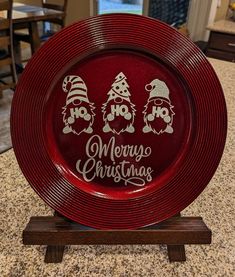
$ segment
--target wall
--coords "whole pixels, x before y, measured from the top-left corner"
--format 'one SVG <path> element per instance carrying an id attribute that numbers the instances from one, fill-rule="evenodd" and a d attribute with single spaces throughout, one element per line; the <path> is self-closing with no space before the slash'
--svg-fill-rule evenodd
<path id="1" fill-rule="evenodd" d="M 29 4 L 30 5 L 31 4 L 32 5 L 36 5 L 40 6 L 41 4 L 41 0 L 17 0 L 19 1 L 15 0 L 12 2 L 17 2 Z"/>
<path id="2" fill-rule="evenodd" d="M 69 24 L 75 21 L 83 19 L 88 18 L 90 14 L 90 1 L 88 0 L 75 0 L 77 1 L 72 0 L 68 0 L 67 16 L 66 23 L 67 24 Z"/>
<path id="3" fill-rule="evenodd" d="M 215 20 L 216 21 L 220 20 L 225 18 L 227 14 L 228 4 L 229 6 L 229 0 L 221 0 L 220 3 L 221 1 L 221 6 L 217 8 L 217 10 Z"/>
<path id="4" fill-rule="evenodd" d="M 66 21 L 66 25 L 67 25 L 75 21 L 89 17 L 90 13 L 90 1 L 88 0 L 68 0 L 67 15 Z M 33 5 L 37 5 L 40 6 L 41 4 L 41 0 L 16 0 L 13 2 L 18 2 L 25 3 Z M 59 3 L 62 1 L 58 0 L 50 0 L 49 2 Z"/>

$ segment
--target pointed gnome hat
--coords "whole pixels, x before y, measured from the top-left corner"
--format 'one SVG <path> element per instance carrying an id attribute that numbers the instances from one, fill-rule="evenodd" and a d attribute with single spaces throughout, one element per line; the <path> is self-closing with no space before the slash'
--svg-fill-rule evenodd
<path id="1" fill-rule="evenodd" d="M 81 77 L 77 76 L 71 76 L 71 75 L 64 78 L 63 84 L 62 86 L 64 91 L 68 93 L 66 101 L 66 105 L 69 105 L 70 103 L 74 103 L 74 101 L 83 101 L 89 103 L 88 97 L 87 94 L 87 88 L 84 82 Z M 69 83 L 70 87 L 69 92 L 67 88 Z"/>
<path id="2" fill-rule="evenodd" d="M 166 84 L 162 81 L 158 79 L 154 79 L 151 83 L 146 85 L 145 88 L 146 90 L 150 92 L 150 94 L 149 101 L 151 98 L 158 97 L 164 98 L 168 100 L 169 100 L 169 90 Z"/>
<path id="3" fill-rule="evenodd" d="M 112 86 L 112 90 L 118 95 L 122 98 L 126 98 L 129 99 L 130 93 L 128 89 L 129 87 L 128 83 L 126 81 L 127 78 L 123 72 L 121 72 L 115 77 L 115 81 Z"/>

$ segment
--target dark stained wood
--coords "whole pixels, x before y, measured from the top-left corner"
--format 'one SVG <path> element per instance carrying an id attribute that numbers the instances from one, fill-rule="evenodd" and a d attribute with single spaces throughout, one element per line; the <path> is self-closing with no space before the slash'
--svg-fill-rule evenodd
<path id="1" fill-rule="evenodd" d="M 4 30 L 10 28 L 10 20 L 8 19 L 4 19 L 0 18 L 0 30 Z"/>
<path id="2" fill-rule="evenodd" d="M 50 4 L 48 0 L 42 0 L 42 7 L 45 8 L 57 10 L 64 11 L 66 11 L 68 0 L 61 1 L 64 3 L 60 5 L 59 4 L 51 3 Z"/>
<path id="3" fill-rule="evenodd" d="M 38 7 L 30 5 L 15 3 L 13 5 L 13 24 L 16 25 L 20 23 L 29 23 L 35 21 L 41 21 L 56 18 L 60 18 L 64 16 L 64 12 L 62 11 L 47 9 L 41 8 L 43 7 Z M 30 11 L 30 7 L 32 8 L 32 12 L 28 12 L 29 9 Z M 20 6 L 20 10 L 19 12 L 19 8 Z"/>
<path id="4" fill-rule="evenodd" d="M 68 1 L 66 0 L 60 1 L 63 2 L 59 5 L 60 4 L 51 3 L 50 4 L 48 0 L 42 0 L 42 7 L 45 8 L 54 10 L 61 11 L 64 13 L 62 17 L 60 18 L 58 18 L 47 20 L 48 22 L 53 23 L 59 25 L 62 29 L 65 25 L 65 22 L 67 6 Z"/>
<path id="5" fill-rule="evenodd" d="M 19 32 L 15 32 L 15 36 L 14 37 L 17 42 L 23 41 L 29 43 L 31 48 L 31 54 L 35 53 L 40 46 L 41 42 L 37 26 L 37 22 L 40 21 L 52 22 L 53 23 L 58 24 L 64 28 L 65 15 L 66 15 L 64 8 L 67 4 L 67 1 L 65 1 L 65 5 L 46 4 L 42 0 L 42 7 L 38 7 L 26 5 L 16 5 L 13 14 L 13 21 L 15 29 L 19 30 L 27 28 L 28 29 L 28 33 Z M 24 15 L 24 21 L 20 21 L 22 18 L 22 11 Z M 31 13 L 26 11 L 31 9 Z M 21 12 L 16 11 L 20 8 Z"/>
<path id="6" fill-rule="evenodd" d="M 24 34 L 20 36 L 21 34 L 16 35 L 14 40 L 23 41 L 30 43 L 32 52 L 33 53 L 39 48 L 40 44 L 40 38 L 38 30 L 37 25 L 36 25 L 38 21 L 47 21 L 54 20 L 56 24 L 58 22 L 64 24 L 64 21 L 66 13 L 64 11 L 45 8 L 27 5 L 20 3 L 14 2 L 13 5 L 12 15 L 12 19 L 14 30 L 28 29 L 29 32 L 26 37 Z M 4 17 L 7 18 L 7 13 L 4 13 Z"/>
<path id="7" fill-rule="evenodd" d="M 206 52 L 206 55 L 209 57 L 215 58 L 228 61 L 235 62 L 235 35 L 233 34 L 229 34 L 212 31 L 211 31 L 209 40 Z"/>
<path id="8" fill-rule="evenodd" d="M 11 89 L 15 88 L 16 84 L 14 83 L 10 83 L 4 84 L 0 83 L 0 93 L 4 88 L 4 90 L 7 89 L 11 88 Z"/>
<path id="9" fill-rule="evenodd" d="M 1 47 L 4 47 L 10 45 L 10 37 L 0 37 L 0 43 Z"/>
<path id="10" fill-rule="evenodd" d="M 31 24 L 29 26 L 29 40 L 32 54 L 33 53 L 35 53 L 38 48 L 39 48 L 41 43 L 40 44 L 40 39 L 38 33 L 38 31 L 37 22 L 31 22 Z"/>
<path id="11" fill-rule="evenodd" d="M 185 249 L 184 245 L 167 245 L 168 255 L 170 263 L 171 262 L 181 262 L 186 261 Z"/>
<path id="12" fill-rule="evenodd" d="M 213 49 L 208 49 L 206 52 L 206 56 L 209 57 L 218 59 L 232 62 L 235 62 L 235 53 L 232 53 L 219 50 Z"/>
<path id="13" fill-rule="evenodd" d="M 65 246 L 54 246 L 48 245 L 46 251 L 44 262 L 47 263 L 58 263 L 62 262 L 63 258 L 63 257 Z"/>
<path id="14" fill-rule="evenodd" d="M 0 6 L 1 14 L 4 13 L 6 14 L 5 18 L 1 18 L 0 21 L 0 46 L 5 54 L 0 57 L 0 67 L 4 67 L 4 71 L 6 64 L 10 66 L 9 70 L 10 70 L 9 76 L 13 77 L 12 78 L 12 82 L 5 83 L 4 78 L 6 72 L 1 73 L 0 77 L 1 81 L 0 91 L 0 95 L 2 95 L 2 91 L 8 88 L 14 88 L 16 84 L 17 80 L 16 70 L 15 65 L 15 60 L 13 46 L 13 35 L 12 14 L 12 9 L 13 1 L 11 0 L 1 0 L 0 2 Z"/>
<path id="15" fill-rule="evenodd" d="M 167 249 L 169 261 L 172 262 L 182 262 L 186 261 L 185 246 L 186 245 L 167 245 Z M 179 213 L 174 216 L 175 217 L 181 217 L 181 213 Z"/>
<path id="16" fill-rule="evenodd" d="M 58 263 L 62 262 L 63 258 L 63 257 L 65 246 L 61 245 L 48 245 L 46 249 L 46 252 L 44 262 L 47 263 Z M 54 216 L 63 217 L 63 216 L 56 211 L 54 211 Z M 69 219 L 65 218 L 63 219 L 69 221 L 67 220 Z"/>
<path id="17" fill-rule="evenodd" d="M 177 261 L 186 261 L 184 244 L 211 244 L 211 232 L 200 217 L 181 217 L 178 215 L 158 224 L 135 230 L 98 230 L 74 222 L 55 213 L 55 216 L 41 217 L 32 217 L 23 232 L 23 243 L 26 245 L 48 245 L 46 253 L 45 262 L 61 262 L 63 257 L 63 253 L 65 245 L 96 245 L 103 244 L 107 245 L 120 244 L 166 244 L 168 248 L 168 254 L 170 262 Z"/>
<path id="18" fill-rule="evenodd" d="M 235 36 L 232 34 L 228 34 L 216 32 L 211 32 L 209 43 L 209 47 L 211 48 L 235 53 Z"/>
<path id="19" fill-rule="evenodd" d="M 52 9 L 56 10 L 60 10 L 63 11 L 63 6 L 55 4 L 48 3 L 44 2 L 46 3 L 43 2 L 43 8 Z"/>
<path id="20" fill-rule="evenodd" d="M 0 60 L 0 67 L 1 67 L 12 64 L 12 60 L 9 56 L 8 58 L 4 58 L 3 60 Z"/>
<path id="21" fill-rule="evenodd" d="M 11 9 L 11 5 L 10 1 L 6 0 L 5 1 L 3 0 L 0 1 L 1 2 L 0 5 L 0 11 L 10 10 Z"/>

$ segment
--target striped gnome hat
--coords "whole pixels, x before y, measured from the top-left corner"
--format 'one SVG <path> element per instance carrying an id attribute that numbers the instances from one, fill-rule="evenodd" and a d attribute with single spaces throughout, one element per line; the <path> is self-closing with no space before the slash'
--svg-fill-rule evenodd
<path id="1" fill-rule="evenodd" d="M 66 100 L 66 105 L 68 105 L 72 103 L 75 104 L 76 102 L 83 101 L 89 103 L 89 101 L 87 95 L 87 88 L 83 80 L 78 76 L 70 75 L 65 77 L 62 86 L 63 90 L 68 93 Z"/>

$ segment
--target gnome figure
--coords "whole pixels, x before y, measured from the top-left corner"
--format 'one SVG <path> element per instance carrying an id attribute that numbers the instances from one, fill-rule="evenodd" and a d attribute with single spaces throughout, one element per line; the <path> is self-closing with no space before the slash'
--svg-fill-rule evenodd
<path id="1" fill-rule="evenodd" d="M 144 121 L 145 125 L 143 128 L 143 133 L 147 133 L 152 132 L 159 135 L 159 134 L 166 133 L 173 134 L 173 129 L 172 125 L 173 121 L 173 115 L 175 114 L 173 111 L 173 107 L 170 100 L 169 95 L 169 90 L 166 84 L 162 81 L 158 79 L 154 79 L 151 83 L 145 86 L 146 91 L 149 92 L 149 96 L 148 101 L 143 112 L 144 116 Z"/>
<path id="2" fill-rule="evenodd" d="M 95 109 L 92 102 L 90 104 L 87 94 L 87 89 L 86 85 L 82 79 L 78 76 L 70 76 L 65 76 L 62 86 L 63 91 L 67 93 L 66 104 L 63 108 L 63 121 L 65 125 L 63 129 L 63 134 L 73 133 L 79 135 L 84 132 L 89 134 L 93 132 L 92 126 L 94 122 L 94 117 L 95 115 L 93 111 Z"/>
<path id="3" fill-rule="evenodd" d="M 108 93 L 108 98 L 106 103 L 102 106 L 103 118 L 105 124 L 103 128 L 103 132 L 107 133 L 108 132 L 119 134 L 122 132 L 135 133 L 135 130 L 133 126 L 134 121 L 135 113 L 134 105 L 131 103 L 130 98 L 129 86 L 126 80 L 126 76 L 121 72 L 116 77 L 111 89 Z"/>

